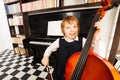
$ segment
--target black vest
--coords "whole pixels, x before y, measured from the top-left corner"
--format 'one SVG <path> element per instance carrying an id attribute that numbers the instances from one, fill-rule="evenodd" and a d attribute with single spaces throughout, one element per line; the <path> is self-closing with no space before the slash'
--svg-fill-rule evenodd
<path id="1" fill-rule="evenodd" d="M 74 53 L 82 50 L 82 36 L 81 38 L 80 36 L 78 41 L 69 42 L 65 41 L 66 40 L 61 38 L 59 41 L 59 45 L 60 47 L 59 48 L 58 61 L 57 71 L 58 75 L 58 80 L 64 80 L 64 75 L 66 63 L 69 57 Z"/>

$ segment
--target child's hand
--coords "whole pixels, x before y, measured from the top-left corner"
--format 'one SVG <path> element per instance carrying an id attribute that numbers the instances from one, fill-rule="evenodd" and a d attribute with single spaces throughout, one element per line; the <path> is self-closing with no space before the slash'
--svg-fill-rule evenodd
<path id="1" fill-rule="evenodd" d="M 101 28 L 101 24 L 100 21 L 96 22 L 95 22 L 94 28 L 95 26 L 96 30 L 100 30 Z"/>
<path id="2" fill-rule="evenodd" d="M 93 38 L 95 41 L 99 41 L 100 39 L 101 26 L 101 25 L 100 21 L 96 21 L 98 22 L 95 22 L 94 28 L 96 28 L 96 30 Z"/>
<path id="3" fill-rule="evenodd" d="M 49 66 L 49 57 L 48 56 L 44 56 L 42 59 L 42 61 L 41 61 L 44 66 Z"/>

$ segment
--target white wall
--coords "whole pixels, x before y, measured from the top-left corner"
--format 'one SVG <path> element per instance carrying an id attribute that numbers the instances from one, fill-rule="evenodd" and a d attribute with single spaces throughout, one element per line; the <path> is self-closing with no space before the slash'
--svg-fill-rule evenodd
<path id="1" fill-rule="evenodd" d="M 6 15 L 4 6 L 3 1 L 4 0 L 0 0 L 0 51 L 5 51 L 3 50 L 8 49 L 12 50 L 13 49 L 11 41 L 9 29 Z"/>
<path id="2" fill-rule="evenodd" d="M 102 31 L 101 35 L 103 43 L 105 46 L 105 55 L 106 53 L 105 57 L 108 58 L 110 53 L 112 43 L 115 31 L 117 21 L 118 17 L 118 12 L 119 14 L 120 7 L 118 7 L 113 9 L 112 9 L 106 12 L 105 16 L 104 17 L 101 22 L 102 22 Z"/>

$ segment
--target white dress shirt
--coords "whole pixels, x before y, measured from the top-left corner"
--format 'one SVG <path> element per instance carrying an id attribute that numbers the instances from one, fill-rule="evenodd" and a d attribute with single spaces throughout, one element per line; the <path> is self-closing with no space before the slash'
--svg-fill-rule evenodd
<path id="1" fill-rule="evenodd" d="M 105 57 L 105 52 L 104 54 L 105 51 L 103 46 L 101 42 L 101 40 L 97 41 L 95 41 L 92 43 L 93 49 L 93 51 L 99 55 L 99 56 L 104 57 Z M 48 47 L 47 48 L 45 51 L 44 56 L 49 56 L 53 53 L 52 52 L 58 51 L 57 50 L 59 47 L 59 42 L 60 38 L 57 39 Z M 68 42 L 72 42 L 76 40 L 77 42 L 79 38 L 78 39 L 78 35 L 74 40 L 69 39 L 65 37 L 62 37 Z M 82 46 L 83 48 L 86 41 L 86 38 L 83 38 L 82 40 L 83 44 L 82 42 Z"/>

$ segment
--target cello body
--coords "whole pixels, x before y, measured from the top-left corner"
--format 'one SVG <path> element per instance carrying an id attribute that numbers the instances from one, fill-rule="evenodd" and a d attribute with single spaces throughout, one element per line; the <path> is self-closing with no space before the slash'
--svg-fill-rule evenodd
<path id="1" fill-rule="evenodd" d="M 120 80 L 120 76 L 118 72 L 113 66 L 111 63 L 106 60 L 107 59 L 102 58 L 95 53 L 91 50 L 89 52 L 88 58 L 85 65 L 82 75 L 81 79 L 79 80 Z M 73 72 L 78 61 L 78 59 L 80 56 L 80 52 L 77 52 L 75 53 L 69 58 L 67 63 L 66 66 L 66 70 L 64 75 L 65 79 L 66 80 L 71 80 L 71 75 L 72 77 Z"/>

